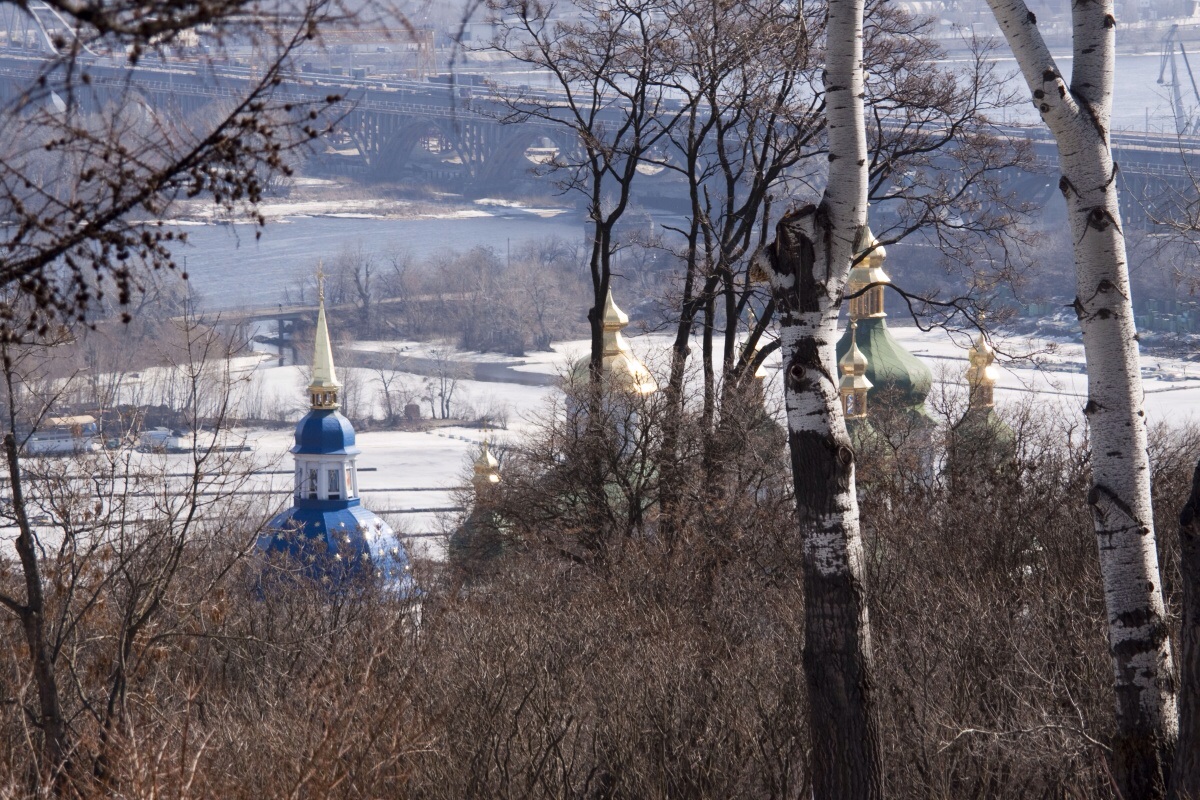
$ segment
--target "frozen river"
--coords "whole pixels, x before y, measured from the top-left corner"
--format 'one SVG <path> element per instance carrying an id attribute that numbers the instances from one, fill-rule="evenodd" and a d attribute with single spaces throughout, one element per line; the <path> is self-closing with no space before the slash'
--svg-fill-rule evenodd
<path id="1" fill-rule="evenodd" d="M 418 258 L 449 250 L 464 252 L 479 246 L 491 247 L 502 256 L 510 245 L 515 250 L 522 242 L 557 237 L 571 242 L 582 241 L 585 231 L 583 220 L 572 211 L 546 218 L 523 210 L 491 208 L 488 216 L 407 219 L 331 216 L 286 217 L 268 223 L 257 241 L 253 225 L 187 225 L 189 244 L 177 250 L 180 267 L 186 265 L 193 291 L 206 311 L 270 307 L 283 302 L 289 289 L 293 294 L 306 278 L 311 278 L 320 259 L 329 264 L 341 254 L 358 249 L 385 259 L 394 254 Z"/>

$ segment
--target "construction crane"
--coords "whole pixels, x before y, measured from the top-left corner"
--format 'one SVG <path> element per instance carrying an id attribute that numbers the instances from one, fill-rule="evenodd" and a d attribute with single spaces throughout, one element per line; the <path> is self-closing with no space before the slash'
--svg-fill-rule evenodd
<path id="1" fill-rule="evenodd" d="M 1156 83 L 1171 88 L 1171 98 L 1177 135 L 1200 134 L 1200 120 L 1194 118 L 1184 105 L 1182 97 L 1182 90 L 1175 53 L 1177 47 L 1182 59 L 1198 107 L 1200 107 L 1200 94 L 1185 47 L 1179 36 L 1179 25 L 1171 25 L 1163 41 L 1160 63 L 1160 72 Z M 1170 80 L 1166 81 L 1165 77 L 1168 67 L 1170 71 Z"/>

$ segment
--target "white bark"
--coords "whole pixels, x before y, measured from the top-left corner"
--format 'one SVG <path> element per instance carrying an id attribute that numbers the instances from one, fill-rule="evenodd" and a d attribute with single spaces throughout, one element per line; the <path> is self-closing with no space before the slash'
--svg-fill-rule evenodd
<path id="1" fill-rule="evenodd" d="M 1085 410 L 1089 423 L 1093 476 L 1092 505 L 1104 584 L 1117 697 L 1118 767 L 1137 769 L 1136 765 L 1123 765 L 1122 738 L 1151 737 L 1156 748 L 1170 752 L 1177 730 L 1175 687 L 1152 521 L 1149 465 L 1138 350 L 1109 134 L 1114 68 L 1115 22 L 1111 0 L 1073 3 L 1074 56 L 1071 86 L 1066 85 L 1023 0 L 989 0 L 1042 116 L 1057 141 L 1075 255 L 1077 296 L 1075 303 L 1085 345 L 1089 395 Z M 1127 796 L 1146 796 L 1135 785 L 1124 786 Z"/>
<path id="2" fill-rule="evenodd" d="M 807 232 L 813 247 L 813 273 L 817 310 L 784 315 L 780 334 L 785 358 L 793 370 L 802 363 L 799 348 L 801 338 L 808 335 L 815 344 L 821 368 L 806 367 L 804 383 L 810 390 L 801 392 L 792 374 L 784 385 L 790 432 L 811 432 L 849 444 L 839 398 L 835 347 L 837 318 L 858 235 L 867 223 L 868 197 L 868 154 L 865 123 L 863 65 L 863 30 L 864 0 L 831 0 L 827 26 L 827 61 L 824 75 L 829 152 L 828 180 L 820 208 Z M 827 575 L 848 574 L 858 583 L 862 578 L 862 552 L 853 464 L 851 460 L 848 481 L 821 519 L 814 519 L 811 538 L 805 543 L 815 566 Z M 860 634 L 869 654 L 869 626 L 865 603 L 861 610 Z M 804 283 L 806 277 L 797 275 L 792 278 Z"/>
<path id="3" fill-rule="evenodd" d="M 855 482 L 854 457 L 839 401 L 835 351 L 838 310 L 859 235 L 866 222 L 868 185 L 862 61 L 864 0 L 830 0 L 827 30 L 826 107 L 830 164 L 827 187 L 820 205 L 789 212 L 778 224 L 776 241 L 759 266 L 769 279 L 780 316 L 780 332 L 785 368 L 785 394 L 797 511 L 803 542 L 806 628 L 804 662 L 809 692 L 813 795 L 818 800 L 882 797 L 882 765 L 872 697 L 870 628 L 863 584 L 863 560 Z"/>

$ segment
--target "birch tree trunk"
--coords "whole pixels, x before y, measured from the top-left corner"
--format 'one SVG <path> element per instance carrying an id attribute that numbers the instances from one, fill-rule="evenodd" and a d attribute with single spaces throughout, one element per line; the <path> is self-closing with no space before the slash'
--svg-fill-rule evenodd
<path id="1" fill-rule="evenodd" d="M 1181 628 L 1180 661 L 1179 736 L 1170 782 L 1170 796 L 1175 800 L 1197 800 L 1200 796 L 1200 463 L 1194 474 L 1191 494 L 1180 515 L 1180 539 L 1181 551 L 1180 570 L 1183 599 Z"/>
<path id="2" fill-rule="evenodd" d="M 1115 28 L 1112 0 L 1079 0 L 1073 4 L 1073 62 L 1071 83 L 1068 87 L 1036 27 L 1036 19 L 1022 0 L 988 0 L 1033 96 L 1033 101 L 1057 141 L 1062 175 L 1059 186 L 1066 200 L 1075 258 L 1077 295 L 1074 304 L 1084 340 L 1089 396 L 1084 410 L 1089 422 L 1093 483 L 1090 497 L 1104 585 L 1115 686 L 1117 733 L 1113 748 L 1114 770 L 1125 799 L 1161 797 L 1177 734 L 1175 685 L 1152 521 L 1149 464 L 1137 342 L 1109 134 L 1113 87 Z"/>
<path id="3" fill-rule="evenodd" d="M 780 332 L 785 368 L 785 395 L 796 504 L 803 545 L 806 623 L 804 665 L 809 693 L 809 721 L 812 738 L 811 773 L 815 800 L 882 797 L 882 772 L 877 721 L 874 713 L 870 632 L 863 582 L 863 560 L 855 482 L 855 459 L 840 406 L 835 362 L 836 324 L 843 290 L 867 212 L 867 153 L 863 100 L 862 40 L 863 0 L 832 0 L 829 5 L 825 83 L 830 163 L 827 186 L 820 204 L 787 213 L 777 225 L 777 238 L 757 265 L 767 274 L 780 315 Z"/>

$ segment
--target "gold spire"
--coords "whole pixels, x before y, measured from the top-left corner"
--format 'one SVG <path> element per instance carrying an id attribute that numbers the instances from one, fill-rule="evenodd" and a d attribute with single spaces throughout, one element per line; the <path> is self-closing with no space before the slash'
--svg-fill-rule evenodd
<path id="1" fill-rule="evenodd" d="M 968 353 L 969 366 L 966 372 L 969 389 L 969 409 L 993 408 L 994 404 L 994 390 L 997 380 L 997 369 L 994 365 L 995 357 L 994 349 L 987 340 L 982 330 Z"/>
<path id="2" fill-rule="evenodd" d="M 885 317 L 884 300 L 885 284 L 891 283 L 890 279 L 883 269 L 883 264 L 886 257 L 886 249 L 878 242 L 868 225 L 863 225 L 855 242 L 855 254 L 867 253 L 850 271 L 847 284 L 847 294 L 853 295 L 871 284 L 880 284 L 849 301 L 849 317 L 855 319 Z"/>
<path id="3" fill-rule="evenodd" d="M 615 304 L 610 287 L 607 293 L 605 304 L 603 311 L 603 328 L 605 332 L 618 332 L 627 327 L 630 321 L 628 315 Z M 606 346 L 608 341 L 606 338 Z"/>
<path id="4" fill-rule="evenodd" d="M 490 452 L 486 438 L 482 444 L 480 452 L 473 464 L 473 473 L 472 483 L 477 493 L 492 485 L 498 484 L 501 480 L 498 468 L 498 461 Z"/>
<path id="5" fill-rule="evenodd" d="M 615 385 L 638 394 L 651 394 L 657 391 L 658 387 L 654 378 L 649 371 L 633 353 L 631 348 L 620 332 L 629 324 L 629 316 L 616 305 L 609 289 L 603 311 L 603 371 Z"/>
<path id="6" fill-rule="evenodd" d="M 857 320 L 850 319 L 850 348 L 838 363 L 841 376 L 839 383 L 839 390 L 844 416 L 846 420 L 862 419 L 867 416 L 867 394 L 873 385 L 865 375 L 868 364 L 866 357 L 857 346 L 856 340 Z"/>
<path id="7" fill-rule="evenodd" d="M 339 408 L 339 394 L 342 384 L 337 380 L 329 335 L 326 320 L 324 304 L 323 274 L 320 264 L 318 270 L 319 307 L 316 327 L 312 376 L 308 389 L 313 409 L 325 410 Z"/>

